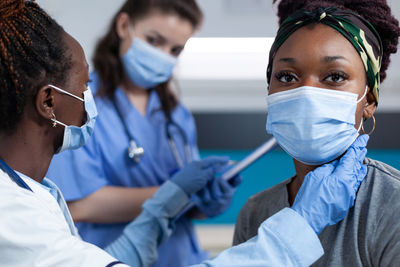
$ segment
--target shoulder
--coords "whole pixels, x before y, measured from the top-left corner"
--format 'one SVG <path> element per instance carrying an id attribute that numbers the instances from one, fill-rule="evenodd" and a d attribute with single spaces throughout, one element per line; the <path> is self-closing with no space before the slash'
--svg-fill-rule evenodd
<path id="1" fill-rule="evenodd" d="M 386 199 L 393 194 L 398 195 L 400 201 L 400 171 L 380 161 L 374 160 L 367 158 L 365 162 L 368 167 L 368 172 L 366 177 L 363 183 L 364 185 L 359 190 L 366 190 L 368 187 L 368 190 L 372 196 L 377 198 L 381 196 L 382 193 Z"/>
<path id="2" fill-rule="evenodd" d="M 292 179 L 288 179 L 274 186 L 252 196 L 248 200 L 242 208 L 238 216 L 235 229 L 234 245 L 244 242 L 257 234 L 257 230 L 261 223 L 282 209 L 288 206 L 288 200 L 287 185 Z"/>
<path id="3" fill-rule="evenodd" d="M 91 90 L 94 96 L 97 92 L 100 86 L 100 78 L 97 72 L 96 71 L 92 71 L 89 75 L 90 80 L 89 85 Z"/>
<path id="4" fill-rule="evenodd" d="M 248 201 L 249 202 L 258 207 L 259 203 L 265 203 L 266 201 L 277 200 L 281 199 L 283 192 L 286 196 L 287 194 L 287 185 L 291 182 L 292 178 L 290 178 L 274 186 L 260 192 L 250 197 Z"/>
<path id="5" fill-rule="evenodd" d="M 89 74 L 90 82 L 89 81 L 88 85 L 90 88 L 94 97 L 97 109 L 100 115 L 101 112 L 101 116 L 98 116 L 96 123 L 101 120 L 104 115 L 102 114 L 104 113 L 111 109 L 112 111 L 113 107 L 112 103 L 109 98 L 109 97 L 101 95 L 98 94 L 101 84 L 101 80 L 99 74 L 95 71 L 94 71 Z"/>
<path id="6" fill-rule="evenodd" d="M 382 162 L 367 158 L 365 162 L 368 168 L 367 176 L 365 178 L 357 194 L 357 201 L 359 201 L 365 205 L 371 205 L 373 212 L 376 212 L 376 216 L 379 217 L 384 214 L 386 209 L 391 212 L 394 209 L 400 208 L 400 171 Z"/>
<path id="7" fill-rule="evenodd" d="M 380 228 L 387 224 L 398 224 L 399 216 L 393 213 L 394 210 L 400 209 L 400 172 L 394 168 L 384 163 L 367 158 L 365 162 L 368 167 L 367 175 L 361 185 L 357 194 L 355 205 L 355 209 L 360 211 L 365 220 L 370 219 L 375 226 L 374 227 Z"/>
<path id="8" fill-rule="evenodd" d="M 371 240 L 371 248 L 372 258 L 376 266 L 380 265 L 390 266 L 394 264 L 381 264 L 389 260 L 392 263 L 397 262 L 400 249 L 399 243 L 400 237 L 400 223 L 399 225 L 400 215 L 396 211 L 400 210 L 400 171 L 384 163 L 367 158 L 365 162 L 368 167 L 368 172 L 358 192 L 353 214 L 359 214 L 359 227 L 366 227 L 361 232 L 367 233 L 368 240 Z"/>
<path id="9" fill-rule="evenodd" d="M 368 167 L 368 173 L 371 173 L 371 175 L 382 177 L 389 180 L 393 183 L 398 184 L 400 185 L 400 171 L 391 166 L 379 161 L 367 158 L 366 163 Z"/>
<path id="10" fill-rule="evenodd" d="M 174 119 L 180 120 L 184 119 L 190 121 L 194 121 L 193 116 L 191 112 L 189 110 L 183 103 L 179 102 L 178 104 L 173 111 L 173 113 L 172 115 Z"/>
<path id="11" fill-rule="evenodd" d="M 25 189 L 21 188 L 11 179 L 7 173 L 1 170 L 0 171 L 0 196 L 4 199 L 8 199 L 8 198 L 12 199 L 13 197 L 22 196 L 27 196 L 29 197 L 33 195 L 32 192 L 29 191 Z M 7 204 L 7 203 L 3 203 L 4 201 L 0 201 L 1 204 Z M 12 201 L 6 201 L 10 205 Z"/>
<path id="12" fill-rule="evenodd" d="M 59 216 L 53 210 L 49 209 L 48 203 L 39 200 L 38 196 L 34 193 L 25 189 L 21 188 L 12 181 L 7 174 L 0 170 L 0 211 L 2 215 L 0 222 L 0 247 L 3 247 L 0 251 L 1 265 L 14 266 L 91 266 L 94 264 L 100 266 L 105 266 L 109 263 L 116 260 L 97 247 L 88 243 L 83 242 L 77 237 L 72 235 L 63 216 Z"/>
<path id="13" fill-rule="evenodd" d="M 2 222 L 11 225 L 20 223 L 24 222 L 16 218 L 34 218 L 44 215 L 48 209 L 47 204 L 40 200 L 40 197 L 35 193 L 19 186 L 9 177 L 7 173 L 0 171 L 0 213 L 4 216 Z M 33 187 L 31 188 L 35 191 Z"/>
<path id="14" fill-rule="evenodd" d="M 194 118 L 192 114 L 189 110 L 184 104 L 180 103 L 178 103 L 178 105 L 174 110 L 172 114 L 172 119 L 185 131 L 187 135 L 192 136 L 196 136 L 196 126 Z"/>

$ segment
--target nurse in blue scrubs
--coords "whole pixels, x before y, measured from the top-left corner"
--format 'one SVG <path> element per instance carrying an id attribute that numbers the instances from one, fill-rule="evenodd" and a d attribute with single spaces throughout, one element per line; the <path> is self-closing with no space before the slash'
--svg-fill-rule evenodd
<path id="1" fill-rule="evenodd" d="M 91 75 L 90 87 L 94 93 L 99 115 L 93 136 L 83 148 L 63 153 L 54 157 L 48 175 L 60 188 L 68 202 L 71 213 L 84 240 L 104 248 L 119 236 L 126 225 L 140 213 L 142 204 L 174 173 L 188 163 L 199 158 L 196 142 L 196 130 L 192 115 L 178 100 L 171 88 L 170 81 L 177 58 L 183 49 L 187 40 L 192 36 L 202 22 L 202 13 L 194 0 L 127 0 L 113 20 L 109 30 L 99 42 L 94 55 L 94 71 Z M 193 218 L 212 217 L 225 211 L 229 206 L 237 181 L 232 184 L 220 180 L 218 196 L 208 196 L 212 199 L 218 198 L 220 202 L 196 200 L 197 207 L 179 220 L 172 236 L 159 250 L 159 260 L 152 266 L 186 266 L 199 263 L 209 256 L 200 249 L 192 223 Z"/>

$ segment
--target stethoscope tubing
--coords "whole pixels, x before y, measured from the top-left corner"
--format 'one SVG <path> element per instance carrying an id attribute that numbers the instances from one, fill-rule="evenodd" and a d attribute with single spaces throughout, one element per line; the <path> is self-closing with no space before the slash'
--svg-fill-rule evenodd
<path id="1" fill-rule="evenodd" d="M 184 144 L 185 155 L 186 163 L 188 163 L 192 162 L 192 155 L 189 143 L 186 135 L 182 128 L 176 123 L 171 119 L 167 121 L 166 126 L 166 133 L 168 141 L 170 145 L 171 149 L 178 164 L 179 168 L 183 168 L 185 164 L 185 163 L 180 155 L 176 145 L 170 132 L 170 127 L 172 126 L 176 127 L 176 128 L 181 136 Z"/>
<path id="2" fill-rule="evenodd" d="M 175 159 L 180 169 L 184 167 L 185 163 L 180 155 L 176 145 L 170 132 L 170 126 L 175 126 L 182 138 L 184 145 L 186 163 L 190 163 L 192 160 L 192 156 L 191 149 L 189 144 L 188 139 L 183 130 L 178 124 L 171 119 L 166 122 L 166 135 L 171 149 Z M 131 145 L 133 142 L 137 147 L 137 149 L 141 149 L 143 151 L 140 156 L 144 154 L 143 146 L 142 148 L 136 141 L 133 135 L 129 131 L 127 126 L 123 118 L 122 112 L 117 104 L 115 97 L 112 100 L 115 109 L 120 120 L 123 125 L 125 134 L 128 136 L 129 142 L 129 147 L 128 151 L 130 151 Z M 139 158 L 135 158 L 138 156 L 129 156 L 137 163 L 139 162 Z"/>

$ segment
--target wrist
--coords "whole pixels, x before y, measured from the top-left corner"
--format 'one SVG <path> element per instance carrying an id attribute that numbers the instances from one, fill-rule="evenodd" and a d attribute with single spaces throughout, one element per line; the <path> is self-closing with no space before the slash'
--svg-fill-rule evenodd
<path id="1" fill-rule="evenodd" d="M 163 217 L 172 218 L 178 214 L 186 205 L 189 201 L 189 198 L 185 192 L 175 183 L 171 181 L 166 181 L 154 195 L 153 197 L 149 199 L 144 203 L 143 208 L 144 209 L 156 217 Z"/>
<path id="2" fill-rule="evenodd" d="M 181 183 L 175 179 L 170 179 L 171 184 L 172 183 L 177 187 L 189 198 L 190 198 L 191 194 L 192 193 L 188 191 L 185 185 Z"/>
<path id="3" fill-rule="evenodd" d="M 302 209 L 297 206 L 293 206 L 290 208 L 294 211 L 304 219 L 307 223 L 313 230 L 318 236 L 323 229 L 324 228 L 320 227 L 320 223 L 316 219 L 315 220 L 316 216 L 311 216 L 308 212 L 303 209 Z"/>

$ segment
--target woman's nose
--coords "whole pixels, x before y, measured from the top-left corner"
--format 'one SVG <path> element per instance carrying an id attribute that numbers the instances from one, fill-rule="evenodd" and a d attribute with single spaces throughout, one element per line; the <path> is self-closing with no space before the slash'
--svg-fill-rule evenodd
<path id="1" fill-rule="evenodd" d="M 320 87 L 320 84 L 319 77 L 314 75 L 306 75 L 301 81 L 300 87 L 301 86 L 305 86 L 316 87 Z"/>
<path id="2" fill-rule="evenodd" d="M 160 46 L 160 50 L 167 54 L 172 55 L 171 52 L 171 47 L 170 47 L 166 45 L 161 47 Z"/>

